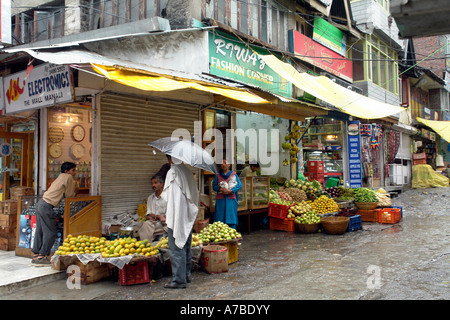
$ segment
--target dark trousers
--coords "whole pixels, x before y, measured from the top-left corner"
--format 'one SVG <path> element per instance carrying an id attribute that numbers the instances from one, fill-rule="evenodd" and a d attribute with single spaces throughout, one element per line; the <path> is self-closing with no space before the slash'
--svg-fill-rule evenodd
<path id="1" fill-rule="evenodd" d="M 172 270 L 172 279 L 171 284 L 176 285 L 185 284 L 190 281 L 191 275 L 191 260 L 192 256 L 191 253 L 192 231 L 187 240 L 185 245 L 182 249 L 178 248 L 175 244 L 175 240 L 173 236 L 173 230 L 168 229 L 168 242 L 169 252 Z"/>
<path id="2" fill-rule="evenodd" d="M 56 215 L 53 210 L 53 206 L 47 203 L 42 199 L 38 201 L 36 208 L 36 226 L 32 251 L 35 254 L 45 255 L 49 255 L 54 244 L 57 236 Z"/>

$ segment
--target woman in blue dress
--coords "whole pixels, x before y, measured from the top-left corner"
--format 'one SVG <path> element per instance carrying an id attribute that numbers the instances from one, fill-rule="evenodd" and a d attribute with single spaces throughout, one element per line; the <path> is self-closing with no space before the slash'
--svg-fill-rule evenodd
<path id="1" fill-rule="evenodd" d="M 235 229 L 238 224 L 238 197 L 237 192 L 242 186 L 242 185 L 236 172 L 230 170 L 230 165 L 225 159 L 221 165 L 221 169 L 215 177 L 213 181 L 213 190 L 217 192 L 216 197 L 214 221 L 220 221 Z"/>

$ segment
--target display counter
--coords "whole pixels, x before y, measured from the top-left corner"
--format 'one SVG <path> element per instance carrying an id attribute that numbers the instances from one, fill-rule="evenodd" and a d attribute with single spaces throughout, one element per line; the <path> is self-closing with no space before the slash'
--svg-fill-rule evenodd
<path id="1" fill-rule="evenodd" d="M 254 176 L 252 177 L 246 177 L 248 207 L 248 209 L 257 209 L 268 208 L 269 203 L 270 181 L 270 176 Z"/>
<path id="2" fill-rule="evenodd" d="M 242 186 L 240 190 L 238 190 L 238 211 L 244 211 L 248 209 L 247 187 L 247 184 L 242 180 L 244 179 L 240 178 Z M 215 210 L 216 194 L 218 193 L 213 190 L 213 183 L 214 177 L 210 177 L 209 180 L 209 186 L 210 208 L 210 212 L 214 214 Z"/>
<path id="3" fill-rule="evenodd" d="M 101 196 L 78 196 L 80 197 L 68 198 L 63 199 L 58 207 L 54 208 L 57 224 L 57 238 L 51 252 L 56 251 L 62 241 L 70 234 L 74 236 L 83 234 L 101 237 Z M 33 243 L 36 224 L 36 204 L 43 196 L 23 196 L 18 199 L 17 218 L 16 256 L 32 257 L 31 247 Z"/>

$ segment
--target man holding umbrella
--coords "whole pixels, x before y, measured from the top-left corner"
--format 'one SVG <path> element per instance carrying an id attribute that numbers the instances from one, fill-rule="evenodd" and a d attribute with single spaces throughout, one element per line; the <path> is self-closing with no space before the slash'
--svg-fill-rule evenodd
<path id="1" fill-rule="evenodd" d="M 164 287 L 173 289 L 186 288 L 186 284 L 191 281 L 191 253 L 192 231 L 193 226 L 198 213 L 198 208 L 199 192 L 192 173 L 183 163 L 183 162 L 197 168 L 206 170 L 211 172 L 218 173 L 213 158 L 210 153 L 191 141 L 170 137 L 166 137 L 154 141 L 148 144 L 164 153 L 165 153 L 171 166 L 167 173 L 163 191 L 166 196 L 167 205 L 166 214 L 166 223 L 168 228 L 169 252 L 172 268 L 172 280 Z"/>
<path id="2" fill-rule="evenodd" d="M 172 280 L 164 286 L 166 288 L 175 289 L 186 288 L 186 284 L 191 282 L 191 252 L 192 230 L 198 211 L 198 205 L 199 193 L 192 173 L 182 162 L 175 164 L 170 156 L 168 156 L 171 167 L 167 174 L 164 189 L 167 199 L 166 221 L 168 229 L 168 238 L 169 252 L 172 269 Z"/>

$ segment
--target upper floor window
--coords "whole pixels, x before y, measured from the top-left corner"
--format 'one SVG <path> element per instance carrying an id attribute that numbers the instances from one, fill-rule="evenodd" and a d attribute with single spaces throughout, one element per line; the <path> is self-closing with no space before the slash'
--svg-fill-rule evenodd
<path id="1" fill-rule="evenodd" d="M 161 12 L 167 1 L 163 0 L 88 0 L 81 1 L 77 6 L 65 6 L 64 0 L 58 0 L 49 5 L 34 7 L 29 6 L 30 10 L 22 12 L 12 17 L 12 37 L 14 45 L 38 41 L 58 38 L 66 35 L 113 26 L 149 18 L 156 16 L 160 16 Z"/>
<path id="2" fill-rule="evenodd" d="M 58 6 L 54 8 L 48 8 L 44 10 L 33 10 L 20 13 L 12 17 L 12 40 L 14 45 L 43 40 L 58 38 L 63 36 L 64 32 L 64 10 Z"/>
<path id="3" fill-rule="evenodd" d="M 249 0 L 245 1 L 237 0 L 212 0 L 208 3 L 206 3 L 203 14 L 207 18 L 211 18 L 227 25 L 234 29 L 259 39 L 276 47 L 287 50 L 287 23 L 288 17 L 287 9 L 277 4 L 277 2 L 270 0 Z"/>
<path id="4" fill-rule="evenodd" d="M 398 55 L 395 49 L 394 49 L 373 35 L 367 35 L 366 39 L 357 42 L 352 45 L 352 57 L 354 64 L 354 81 L 368 80 L 374 83 L 392 93 L 398 94 Z"/>

